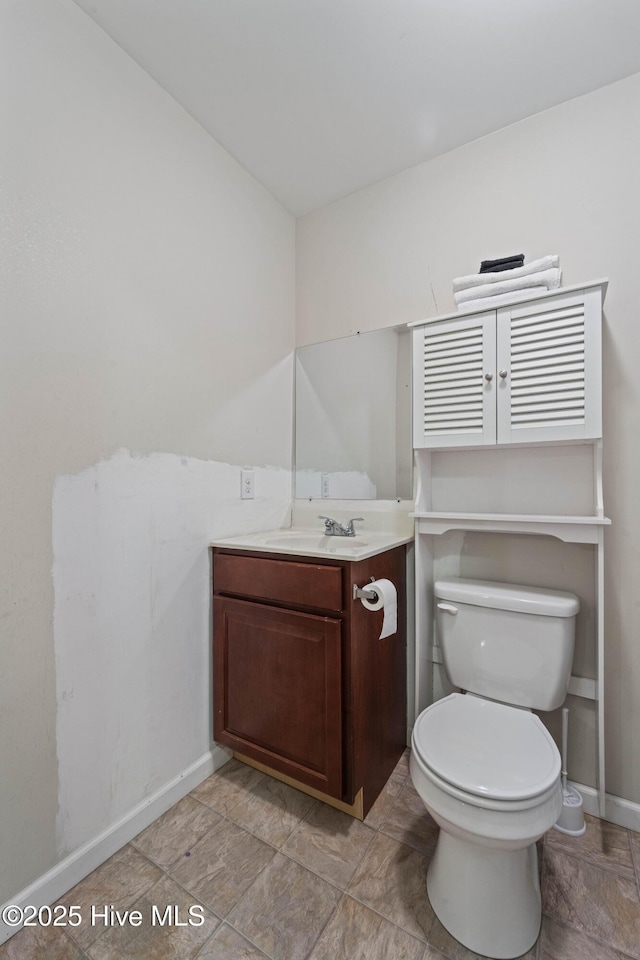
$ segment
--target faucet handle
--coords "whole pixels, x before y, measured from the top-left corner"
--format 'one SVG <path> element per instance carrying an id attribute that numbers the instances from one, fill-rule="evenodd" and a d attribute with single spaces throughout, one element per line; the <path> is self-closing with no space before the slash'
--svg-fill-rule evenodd
<path id="1" fill-rule="evenodd" d="M 362 521 L 365 519 L 361 517 L 355 517 L 357 518 L 352 518 L 348 520 L 344 528 L 347 532 L 347 536 L 355 536 L 355 532 L 354 523 L 356 521 Z"/>

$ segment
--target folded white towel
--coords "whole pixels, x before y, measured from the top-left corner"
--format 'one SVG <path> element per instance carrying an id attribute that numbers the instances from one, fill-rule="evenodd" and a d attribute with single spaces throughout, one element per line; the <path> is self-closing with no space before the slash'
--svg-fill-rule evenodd
<path id="1" fill-rule="evenodd" d="M 495 296 L 484 297 L 463 302 L 458 307 L 458 312 L 464 312 L 473 310 L 477 311 L 508 304 L 539 296 L 546 292 L 545 288 L 538 286 L 533 286 Z"/>
<path id="2" fill-rule="evenodd" d="M 504 279 L 500 282 L 475 286 L 454 294 L 454 299 L 458 305 L 470 300 L 493 296 L 530 287 L 539 286 L 553 289 L 560 286 L 561 272 L 558 268 L 511 279 Z"/>
<path id="3" fill-rule="evenodd" d="M 493 283 L 510 278 L 517 278 L 559 267 L 559 255 L 549 255 L 509 271 L 493 272 L 463 276 L 453 280 L 453 287 L 454 293 L 475 286 Z"/>

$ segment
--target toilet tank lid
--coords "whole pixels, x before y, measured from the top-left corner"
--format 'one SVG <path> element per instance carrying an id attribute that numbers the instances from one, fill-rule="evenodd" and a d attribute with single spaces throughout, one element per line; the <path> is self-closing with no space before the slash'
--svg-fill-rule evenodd
<path id="1" fill-rule="evenodd" d="M 570 592 L 507 583 L 459 578 L 437 580 L 434 586 L 434 594 L 437 599 L 536 615 L 559 617 L 573 617 L 579 610 L 579 598 Z"/>

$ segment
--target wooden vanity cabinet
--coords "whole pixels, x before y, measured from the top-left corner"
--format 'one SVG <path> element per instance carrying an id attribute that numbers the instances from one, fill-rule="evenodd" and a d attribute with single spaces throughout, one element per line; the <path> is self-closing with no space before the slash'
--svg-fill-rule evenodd
<path id="1" fill-rule="evenodd" d="M 247 761 L 259 764 L 283 779 L 351 807 L 355 816 L 365 816 L 394 768 L 406 745 L 406 548 L 401 546 L 358 562 L 213 548 L 213 644 L 214 738 Z M 353 595 L 353 585 L 365 586 L 372 577 L 392 580 L 398 591 L 398 632 L 380 641 L 383 611 L 369 611 Z"/>

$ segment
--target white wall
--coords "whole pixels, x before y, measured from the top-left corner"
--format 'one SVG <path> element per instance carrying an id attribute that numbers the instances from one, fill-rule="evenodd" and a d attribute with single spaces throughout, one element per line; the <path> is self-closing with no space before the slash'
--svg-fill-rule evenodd
<path id="1" fill-rule="evenodd" d="M 608 275 L 610 282 L 605 308 L 604 367 L 605 507 L 614 524 L 606 534 L 606 705 L 607 792 L 640 803 L 640 602 L 637 598 L 640 568 L 637 533 L 640 527 L 638 428 L 640 408 L 640 329 L 637 258 L 640 247 L 640 128 L 635 120 L 640 109 L 640 74 L 541 114 L 349 196 L 297 221 L 298 343 L 434 316 L 454 309 L 451 278 L 476 271 L 481 259 L 522 252 L 528 260 L 550 253 L 559 253 L 566 285 Z M 484 552 L 492 573 L 512 567 L 513 557 L 499 557 L 494 537 L 467 542 L 465 567 L 477 571 Z M 542 558 L 537 569 L 548 577 Z M 584 743 L 575 746 L 582 756 Z"/>
<path id="2" fill-rule="evenodd" d="M 69 0 L 0 0 L 2 49 L 1 220 L 5 239 L 0 259 L 3 296 L 0 386 L 2 661 L 0 668 L 0 904 L 162 787 L 210 749 L 208 541 L 215 537 L 284 523 L 290 507 L 294 258 L 293 218 Z M 256 501 L 239 502 L 241 465 L 256 465 Z"/>

